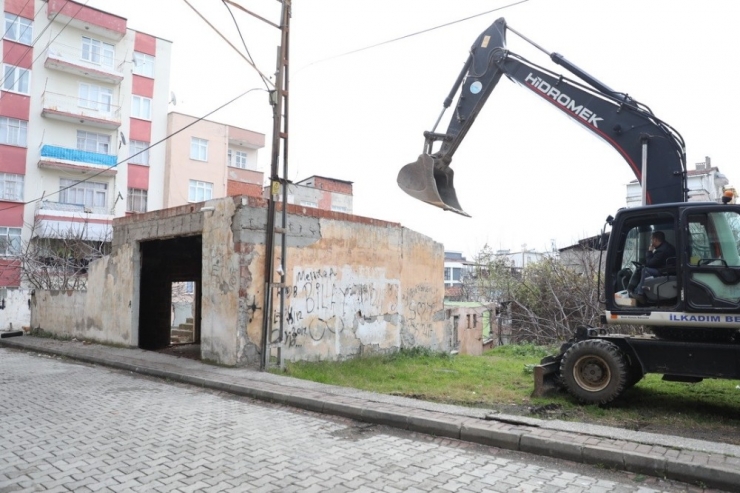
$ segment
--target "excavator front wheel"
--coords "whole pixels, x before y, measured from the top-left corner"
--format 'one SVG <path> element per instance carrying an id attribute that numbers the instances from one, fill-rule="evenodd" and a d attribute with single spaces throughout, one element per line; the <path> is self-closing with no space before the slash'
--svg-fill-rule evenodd
<path id="1" fill-rule="evenodd" d="M 563 356 L 561 363 L 560 370 L 562 381 L 568 392 L 582 402 L 600 404 L 605 404 L 617 398 L 626 388 L 629 376 L 629 367 L 624 356 L 619 348 L 610 342 L 597 339 L 592 339 L 579 342 L 570 347 Z"/>

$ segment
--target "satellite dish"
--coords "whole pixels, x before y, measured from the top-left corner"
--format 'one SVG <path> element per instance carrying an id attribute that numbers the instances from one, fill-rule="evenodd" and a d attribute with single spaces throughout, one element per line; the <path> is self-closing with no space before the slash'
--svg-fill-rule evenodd
<path id="1" fill-rule="evenodd" d="M 170 94 L 170 99 L 169 103 L 174 104 L 172 105 L 177 105 L 177 101 L 175 93 L 171 91 Z"/>
<path id="2" fill-rule="evenodd" d="M 122 133 L 124 132 L 119 132 L 120 134 L 120 138 L 123 145 L 127 145 L 127 142 L 124 134 Z"/>

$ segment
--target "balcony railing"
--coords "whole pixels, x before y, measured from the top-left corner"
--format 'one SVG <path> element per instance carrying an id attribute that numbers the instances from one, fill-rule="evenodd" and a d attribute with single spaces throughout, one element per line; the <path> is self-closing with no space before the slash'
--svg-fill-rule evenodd
<path id="1" fill-rule="evenodd" d="M 123 72 L 124 60 L 105 57 L 102 53 L 90 55 L 91 59 L 87 60 L 83 59 L 83 52 L 81 47 L 74 47 L 65 45 L 61 43 L 53 43 L 47 48 L 45 64 L 46 67 L 63 71 L 80 74 L 92 79 L 119 84 L 123 79 Z"/>
<path id="2" fill-rule="evenodd" d="M 84 151 L 76 149 L 44 144 L 41 148 L 41 156 L 38 163 L 39 168 L 43 168 L 75 172 L 88 172 L 93 171 L 100 175 L 111 176 L 117 174 L 117 156 L 99 153 Z"/>
<path id="3" fill-rule="evenodd" d="M 117 160 L 117 156 L 74 149 L 45 144 L 41 149 L 41 157 L 69 161 L 79 163 L 98 165 L 108 167 L 116 166 Z"/>
<path id="4" fill-rule="evenodd" d="M 42 96 L 42 114 L 48 117 L 76 122 L 81 120 L 85 123 L 106 128 L 118 128 L 121 124 L 121 107 L 107 102 L 103 102 L 96 100 L 88 100 L 72 96 L 45 91 Z"/>
<path id="5" fill-rule="evenodd" d="M 91 241 L 110 241 L 112 237 L 112 226 L 113 214 L 109 207 L 88 206 L 81 204 L 60 203 L 44 200 L 37 203 L 35 214 L 35 220 L 32 235 L 39 238 L 74 239 L 79 239 Z"/>
<path id="6" fill-rule="evenodd" d="M 45 211 L 50 212 L 50 211 L 74 213 L 88 213 L 104 215 L 110 215 L 110 211 L 108 207 L 91 206 L 87 206 L 83 204 L 76 204 L 48 201 L 49 200 L 44 200 L 37 203 L 37 214 L 40 211 Z"/>

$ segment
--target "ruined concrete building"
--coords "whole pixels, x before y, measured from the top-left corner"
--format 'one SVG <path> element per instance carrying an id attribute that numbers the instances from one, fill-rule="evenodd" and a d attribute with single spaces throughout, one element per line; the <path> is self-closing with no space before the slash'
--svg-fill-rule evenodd
<path id="1" fill-rule="evenodd" d="M 259 197 L 227 197 L 113 220 L 113 253 L 90 264 L 87 292 L 57 292 L 36 290 L 32 297 L 31 324 L 54 334 L 153 350 L 163 349 L 171 343 L 171 283 L 191 282 L 195 285 L 194 328 L 202 359 L 224 365 L 254 365 L 260 362 L 264 316 L 284 321 L 283 357 L 289 360 L 342 359 L 369 352 L 382 352 L 418 346 L 447 351 L 453 345 L 443 306 L 443 245 L 396 223 L 288 204 L 288 222 L 283 312 L 264 313 L 267 202 Z"/>

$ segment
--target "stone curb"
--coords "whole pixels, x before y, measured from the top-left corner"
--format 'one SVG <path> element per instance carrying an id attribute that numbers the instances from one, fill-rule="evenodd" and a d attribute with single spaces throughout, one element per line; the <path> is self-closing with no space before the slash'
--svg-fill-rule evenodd
<path id="1" fill-rule="evenodd" d="M 7 338 L 0 340 L 0 346 L 59 356 L 150 376 L 321 413 L 437 436 L 458 439 L 484 445 L 649 475 L 740 493 L 740 466 L 734 468 L 708 460 L 703 463 L 692 462 L 688 460 L 621 449 L 616 444 L 611 447 L 583 442 L 576 433 L 560 432 L 554 434 L 561 439 L 552 438 L 553 433 L 543 431 L 533 426 L 509 424 L 493 421 L 481 421 L 467 417 L 459 417 L 439 412 L 411 409 L 396 405 L 365 401 L 352 397 L 343 397 L 309 390 L 289 388 L 262 382 L 252 382 L 248 385 L 235 384 L 147 366 L 102 358 L 79 351 L 58 348 L 30 347 Z"/>

